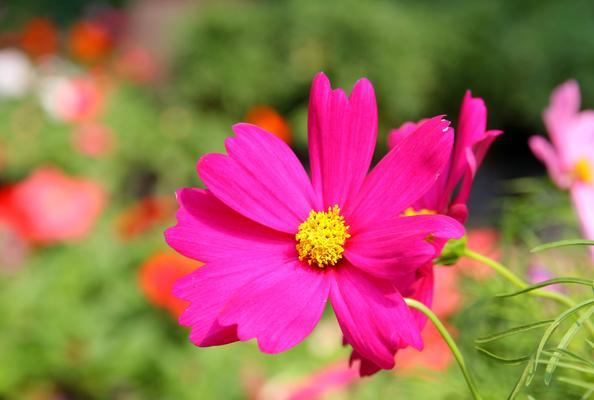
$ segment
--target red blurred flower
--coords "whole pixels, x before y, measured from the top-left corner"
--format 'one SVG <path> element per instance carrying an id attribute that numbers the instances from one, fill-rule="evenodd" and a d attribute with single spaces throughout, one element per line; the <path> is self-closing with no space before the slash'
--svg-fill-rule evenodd
<path id="1" fill-rule="evenodd" d="M 115 140 L 115 138 L 112 131 L 107 127 L 97 123 L 87 123 L 78 127 L 73 133 L 73 145 L 77 151 L 88 156 L 97 158 L 103 156 L 113 149 Z"/>
<path id="2" fill-rule="evenodd" d="M 119 74 L 125 78 L 138 83 L 145 83 L 154 81 L 159 76 L 159 66 L 154 56 L 148 51 L 139 47 L 126 47 L 116 62 L 116 69 Z"/>
<path id="3" fill-rule="evenodd" d="M 175 198 L 162 196 L 160 197 L 148 197 L 139 201 L 124 211 L 118 218 L 117 222 L 118 232 L 121 238 L 126 239 L 132 239 L 154 227 L 170 220 L 175 215 L 176 205 Z"/>
<path id="4" fill-rule="evenodd" d="M 203 264 L 199 262 L 185 257 L 171 251 L 159 251 L 152 255 L 141 267 L 138 274 L 138 282 L 141 290 L 149 302 L 158 307 L 166 309 L 175 317 L 179 317 L 189 303 L 173 296 L 172 292 L 173 286 L 175 281 L 193 271 Z"/>
<path id="5" fill-rule="evenodd" d="M 0 191 L 0 270 L 13 270 L 18 268 L 22 263 L 28 252 L 28 245 L 25 240 L 21 235 L 22 229 L 17 225 L 22 218 L 18 215 L 18 211 L 13 209 L 12 198 L 12 189 L 5 188 Z"/>
<path id="6" fill-rule="evenodd" d="M 42 167 L 34 171 L 28 178 L 8 189 L 6 204 L 8 204 L 9 223 L 25 238 L 31 242 L 41 244 L 49 244 L 65 240 L 79 239 L 87 235 L 92 228 L 105 203 L 105 194 L 102 188 L 95 182 L 85 179 L 69 177 L 57 169 L 49 167 Z"/>
<path id="7" fill-rule="evenodd" d="M 291 130 L 285 119 L 272 107 L 262 105 L 251 108 L 246 115 L 246 122 L 252 124 L 256 125 L 278 137 L 288 144 L 291 144 L 292 138 Z"/>
<path id="8" fill-rule="evenodd" d="M 27 23 L 24 28 L 20 40 L 22 48 L 32 57 L 37 58 L 53 54 L 56 52 L 58 45 L 58 33 L 56 27 L 52 21 L 42 18 L 34 18 Z"/>
<path id="9" fill-rule="evenodd" d="M 499 260 L 501 256 L 501 252 L 498 245 L 499 239 L 499 234 L 495 229 L 489 228 L 480 228 L 469 231 L 467 235 L 467 247 L 472 250 L 484 255 L 495 260 Z M 460 259 L 455 268 L 459 269 L 461 273 L 478 281 L 483 281 L 495 275 L 495 271 L 481 263 L 465 257 Z"/>
<path id="10" fill-rule="evenodd" d="M 101 24 L 91 21 L 80 21 L 72 27 L 69 36 L 69 47 L 71 52 L 74 57 L 84 62 L 91 63 L 99 61 L 107 56 L 113 47 L 113 39 L 108 29 Z"/>

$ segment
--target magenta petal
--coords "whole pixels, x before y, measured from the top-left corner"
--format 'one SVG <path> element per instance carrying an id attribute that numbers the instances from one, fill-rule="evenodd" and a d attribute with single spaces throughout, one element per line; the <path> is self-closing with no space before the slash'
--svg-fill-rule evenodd
<path id="1" fill-rule="evenodd" d="M 436 238 L 447 239 L 458 238 L 464 235 L 464 227 L 454 219 L 441 215 L 421 215 L 415 216 L 393 218 L 371 226 L 350 238 L 345 249 L 345 257 L 355 266 L 374 276 L 384 278 L 396 278 L 415 271 L 422 265 L 432 260 L 435 256 L 435 247 L 428 240 L 430 235 Z"/>
<path id="2" fill-rule="evenodd" d="M 237 290 L 252 280 L 259 278 L 272 272 L 275 260 L 278 264 L 278 257 L 266 257 L 262 256 L 258 258 L 231 260 L 221 260 L 207 264 L 177 281 L 174 288 L 174 295 L 191 303 L 181 316 L 179 321 L 181 325 L 191 326 L 190 340 L 198 346 L 204 347 L 223 344 L 238 340 L 234 327 L 224 326 L 218 323 L 217 319 L 223 307 Z"/>
<path id="3" fill-rule="evenodd" d="M 418 349 L 422 348 L 422 341 L 417 327 L 411 312 L 394 286 L 389 282 L 376 279 L 359 271 L 350 264 L 345 262 L 333 271 L 334 279 L 330 293 L 331 302 L 346 340 L 362 358 L 369 360 L 382 369 L 391 369 L 394 365 L 394 354 L 397 349 L 410 345 Z"/>
<path id="4" fill-rule="evenodd" d="M 198 164 L 198 173 L 208 188 L 217 198 L 242 215 L 269 227 L 286 233 L 296 233 L 299 224 L 305 220 L 311 210 L 318 207 L 312 187 L 305 170 L 292 151 L 282 140 L 256 126 L 247 124 L 238 124 L 233 127 L 236 137 L 227 139 L 226 144 L 229 155 L 209 154 L 202 157 Z"/>
<path id="5" fill-rule="evenodd" d="M 536 157 L 544 163 L 551 178 L 555 184 L 561 188 L 567 188 L 570 183 L 568 178 L 563 174 L 561 161 L 552 145 L 547 140 L 540 136 L 532 136 L 529 140 L 529 146 Z"/>
<path id="6" fill-rule="evenodd" d="M 421 124 L 419 128 L 405 138 L 383 158 L 367 177 L 362 188 L 357 202 L 352 211 L 345 209 L 345 216 L 350 216 L 347 220 L 351 226 L 353 234 L 363 227 L 376 220 L 383 220 L 397 216 L 403 212 L 405 208 L 409 207 L 434 185 L 450 156 L 453 139 L 453 134 L 448 122 L 439 117 L 434 117 Z"/>
<path id="7" fill-rule="evenodd" d="M 177 225 L 168 229 L 165 233 L 166 242 L 178 252 L 188 257 L 204 262 L 222 259 L 240 259 L 262 253 L 284 254 L 295 250 L 294 240 L 292 236 L 273 230 L 246 218 L 229 208 L 207 191 L 202 189 L 182 189 L 177 192 L 177 199 L 180 204 L 180 208 L 177 213 Z"/>
<path id="8" fill-rule="evenodd" d="M 308 133 L 312 182 L 316 191 L 322 195 L 325 208 L 336 204 L 342 207 L 357 194 L 369 169 L 377 138 L 377 109 L 373 87 L 367 79 L 361 79 L 355 85 L 349 99 L 341 89 L 332 90 L 327 77 L 322 72 L 315 77 L 312 85 L 309 108 Z"/>
<path id="9" fill-rule="evenodd" d="M 261 351 L 268 353 L 276 353 L 284 351 L 300 343 L 314 328 L 321 316 L 328 298 L 329 282 L 325 273 L 313 269 L 297 261 L 288 261 L 281 265 L 275 265 L 273 272 L 251 281 L 236 291 L 225 307 L 219 318 L 220 323 L 224 325 L 236 324 L 239 338 L 244 341 L 256 338 Z"/>

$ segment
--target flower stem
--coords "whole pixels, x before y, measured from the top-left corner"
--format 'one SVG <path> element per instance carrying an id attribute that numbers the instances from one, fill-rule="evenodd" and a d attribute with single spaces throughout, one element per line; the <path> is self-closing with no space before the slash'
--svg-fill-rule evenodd
<path id="1" fill-rule="evenodd" d="M 494 270 L 504 278 L 519 288 L 522 289 L 530 285 L 529 284 L 516 275 L 506 267 L 500 263 L 487 257 L 466 248 L 463 254 L 465 256 L 480 262 L 488 266 Z M 533 290 L 527 294 L 537 297 L 552 299 L 559 303 L 572 308 L 575 304 L 570 298 L 560 293 L 540 289 L 538 290 Z"/>
<path id="2" fill-rule="evenodd" d="M 421 302 L 408 298 L 404 299 L 408 306 L 417 310 L 424 314 L 432 322 L 447 344 L 454 356 L 463 374 L 469 389 L 475 400 L 481 400 L 482 398 L 479 393 L 475 383 L 462 355 L 455 342 L 443 324 L 433 312 Z"/>
<path id="3" fill-rule="evenodd" d="M 463 255 L 479 262 L 493 269 L 504 278 L 519 288 L 522 289 L 530 285 L 529 284 L 516 275 L 502 264 L 492 259 L 466 248 L 463 253 Z M 554 300 L 563 305 L 569 307 L 573 307 L 577 304 L 572 299 L 560 293 L 539 289 L 526 293 L 535 297 L 546 298 Z M 588 320 L 587 325 L 590 334 L 594 335 L 594 328 Z"/>

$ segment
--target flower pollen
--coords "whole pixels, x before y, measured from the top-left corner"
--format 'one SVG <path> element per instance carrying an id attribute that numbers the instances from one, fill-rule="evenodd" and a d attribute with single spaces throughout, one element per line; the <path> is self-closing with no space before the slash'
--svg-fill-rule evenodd
<path id="1" fill-rule="evenodd" d="M 332 207 L 329 207 L 327 212 L 323 211 L 311 211 L 308 217 L 298 228 L 298 232 L 295 237 L 298 243 L 296 247 L 301 261 L 306 260 L 308 264 L 323 268 L 330 265 L 335 265 L 342 257 L 344 250 L 345 241 L 351 236 L 348 232 L 349 227 L 345 223 L 344 217 L 340 215 L 340 209 L 337 204 Z"/>
<path id="2" fill-rule="evenodd" d="M 581 158 L 575 165 L 574 170 L 575 178 L 584 183 L 589 184 L 594 183 L 594 170 L 592 166 L 586 158 Z"/>
<path id="3" fill-rule="evenodd" d="M 414 208 L 410 207 L 406 209 L 405 209 L 401 216 L 403 216 L 409 217 L 407 216 L 427 215 L 434 215 L 438 213 L 435 210 L 423 209 L 415 210 Z"/>

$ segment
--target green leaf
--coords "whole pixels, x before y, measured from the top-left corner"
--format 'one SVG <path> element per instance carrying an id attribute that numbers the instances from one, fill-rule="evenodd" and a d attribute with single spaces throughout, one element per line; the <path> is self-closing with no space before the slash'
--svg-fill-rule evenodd
<path id="1" fill-rule="evenodd" d="M 533 253 L 554 248 L 579 245 L 594 246 L 594 240 L 576 239 L 567 239 L 569 240 L 564 240 L 543 244 L 535 247 L 530 251 Z"/>
<path id="2" fill-rule="evenodd" d="M 591 307 L 582 315 L 572 325 L 568 330 L 559 343 L 557 347 L 559 349 L 565 350 L 568 346 L 571 341 L 579 331 L 584 324 L 594 313 L 594 307 Z M 560 354 L 555 351 L 553 356 L 550 360 L 545 372 L 544 381 L 547 386 L 550 382 L 553 374 L 555 370 L 556 366 L 559 362 Z"/>
<path id="3" fill-rule="evenodd" d="M 556 328 L 565 320 L 581 309 L 590 305 L 594 304 L 594 299 L 589 299 L 567 310 L 560 314 L 547 329 L 544 334 L 540 342 L 535 355 L 535 362 L 533 365 L 532 370 L 527 380 L 528 384 L 529 384 L 536 371 L 540 357 L 544 349 L 546 343 L 553 333 Z"/>
<path id="4" fill-rule="evenodd" d="M 552 348 L 551 350 L 550 348 L 549 354 L 552 355 L 550 352 L 554 350 L 555 352 L 560 353 L 566 356 L 571 358 L 575 361 L 581 362 L 583 364 L 594 367 L 594 363 L 568 350 L 564 349 L 556 348 Z"/>
<path id="5" fill-rule="evenodd" d="M 528 292 L 544 287 L 556 284 L 570 283 L 579 284 L 591 287 L 594 287 L 594 281 L 585 279 L 569 277 L 562 277 L 560 278 L 556 278 L 540 282 L 526 287 L 520 290 L 511 293 L 503 294 L 496 295 L 496 297 L 501 298 L 511 297 Z"/>
<path id="6" fill-rule="evenodd" d="M 527 378 L 529 374 L 533 367 L 534 359 L 529 359 L 529 360 L 524 369 L 522 373 L 516 382 L 509 396 L 508 395 L 508 400 L 514 400 L 520 392 L 525 385 L 527 385 Z"/>
<path id="7" fill-rule="evenodd" d="M 594 383 L 588 382 L 586 382 L 579 380 L 567 377 L 562 376 L 557 378 L 558 381 L 576 386 L 587 389 L 588 390 L 594 390 Z"/>
<path id="8" fill-rule="evenodd" d="M 497 361 L 507 364 L 516 364 L 524 362 L 530 359 L 531 355 L 524 356 L 516 358 L 507 358 L 499 356 L 479 346 L 475 346 L 476 350 L 477 350 L 483 354 Z"/>
<path id="9" fill-rule="evenodd" d="M 508 336 L 535 329 L 546 326 L 552 323 L 555 320 L 544 320 L 516 327 L 500 332 L 484 337 L 475 339 L 475 343 L 479 344 L 488 343 Z"/>

